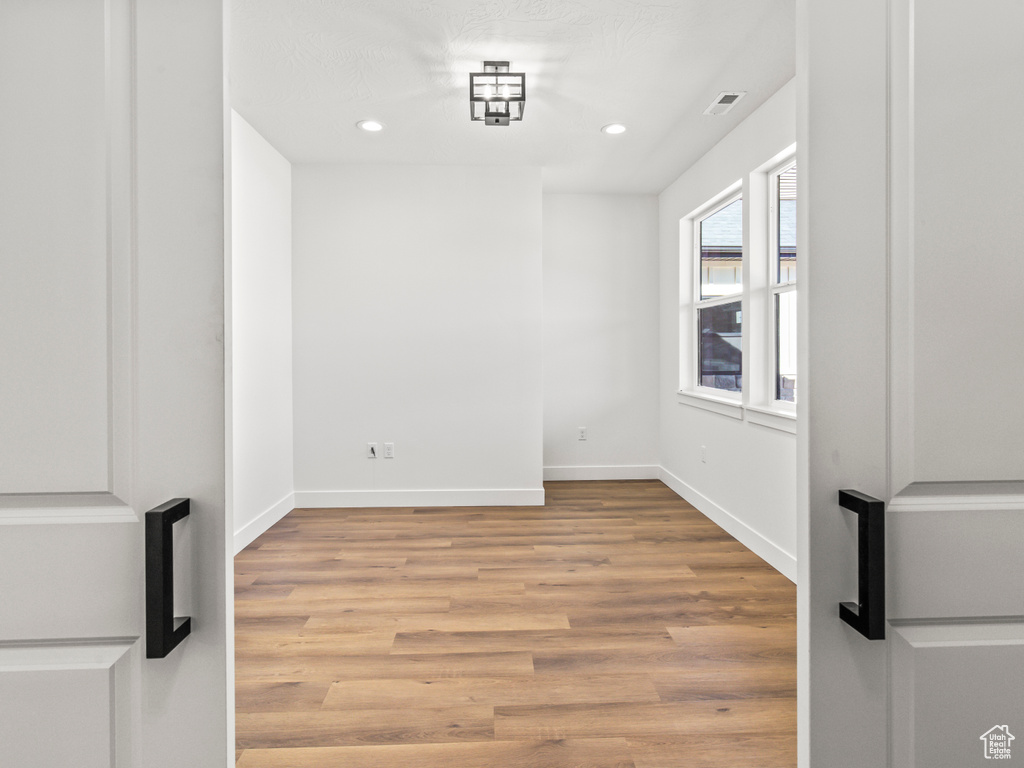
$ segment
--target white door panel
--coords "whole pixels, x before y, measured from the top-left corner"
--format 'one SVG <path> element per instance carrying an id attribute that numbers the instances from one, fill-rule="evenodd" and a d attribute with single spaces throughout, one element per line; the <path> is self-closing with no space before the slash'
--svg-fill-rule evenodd
<path id="1" fill-rule="evenodd" d="M 109 484 L 109 428 L 108 259 L 108 169 L 105 59 L 107 48 L 104 0 L 50 4 L 46 13 L 27 2 L 4 2 L 0 40 L 1 102 L 0 142 L 5 160 L 0 178 L 4 263 L 0 291 L 5 321 L 0 327 L 0 350 L 5 370 L 17 376 L 3 376 L 0 417 L 0 493 L 61 493 L 106 491 Z"/>
<path id="2" fill-rule="evenodd" d="M 891 619 L 907 620 L 1009 616 L 1024 616 L 1024 521 L 1024 488 L 1001 487 L 999 492 L 987 495 L 978 494 L 976 484 L 948 484 L 941 495 L 920 495 L 920 489 L 930 490 L 928 485 L 916 486 L 894 499 L 888 509 L 889 560 L 887 577 L 889 584 L 888 614 Z M 966 491 L 959 496 L 949 493 L 957 490 Z"/>
<path id="3" fill-rule="evenodd" d="M 0 625 L 5 641 L 49 641 L 58 639 L 138 636 L 144 584 L 140 577 L 142 562 L 139 521 L 134 515 L 118 523 L 91 522 L 82 516 L 75 523 L 0 524 L 0 550 L 4 554 L 0 563 L 0 581 L 5 595 L 0 603 Z M 121 599 L 110 599 L 117 594 Z"/>
<path id="4" fill-rule="evenodd" d="M 1024 165 L 1024 146 L 1019 137 L 1024 118 L 1024 47 L 1019 43 L 1024 26 L 1024 4 L 1016 0 L 985 0 L 967 14 L 961 3 L 900 0 L 893 9 L 910 33 L 892 41 L 907 70 L 893 69 L 908 97 L 893 104 L 893 113 L 907 112 L 908 137 L 895 146 L 895 172 L 909 174 L 905 197 L 893 198 L 894 216 L 907 219 L 911 242 L 895 244 L 910 257 L 911 347 L 895 351 L 910 356 L 913 377 L 903 383 L 911 389 L 913 424 L 908 441 L 914 456 L 913 482 L 1024 479 L 1024 435 L 1019 382 L 1024 381 L 1024 316 L 1017 291 L 1024 282 L 1024 188 L 1019 181 Z"/>
<path id="5" fill-rule="evenodd" d="M 204 0 L 3 0 L 0 9 L 0 356 L 0 765 L 64 768 L 69 765 L 153 768 L 223 766 L 234 758 L 227 719 L 230 664 L 226 642 L 228 608 L 225 498 L 223 305 L 224 285 L 224 168 L 223 9 Z M 173 497 L 191 498 L 191 516 L 175 530 L 176 612 L 192 616 L 193 633 L 165 659 L 146 660 L 144 512 Z"/>
<path id="6" fill-rule="evenodd" d="M 982 736 L 995 726 L 1007 725 L 1012 736 L 1021 733 L 1021 689 L 1024 679 L 1024 623 L 930 624 L 914 626 L 895 623 L 891 630 L 892 658 L 892 765 L 900 768 L 942 766 L 968 767 L 992 764 L 1013 764 L 1015 748 L 1010 741 L 1010 760 L 986 756 Z"/>
<path id="7" fill-rule="evenodd" d="M 133 711 L 138 708 L 137 692 L 132 690 L 131 679 L 132 657 L 135 652 L 131 643 L 38 645 L 25 647 L 0 647 L 0 750 L 5 764 L 22 768 L 49 768 L 53 766 L 104 768 L 131 764 L 131 740 Z"/>

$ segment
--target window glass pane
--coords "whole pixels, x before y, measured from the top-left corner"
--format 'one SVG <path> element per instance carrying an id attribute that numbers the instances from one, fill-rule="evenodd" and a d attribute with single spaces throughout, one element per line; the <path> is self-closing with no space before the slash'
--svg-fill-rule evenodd
<path id="1" fill-rule="evenodd" d="M 701 299 L 737 294 L 742 291 L 742 200 L 738 199 L 720 210 L 700 221 Z"/>
<path id="2" fill-rule="evenodd" d="M 699 385 L 729 391 L 742 391 L 742 362 L 741 339 L 742 322 L 741 301 L 737 301 L 726 304 L 698 309 L 700 333 L 699 352 Z"/>
<path id="3" fill-rule="evenodd" d="M 796 402 L 797 374 L 797 292 L 793 290 L 776 295 L 776 327 L 777 331 L 776 348 L 776 400 Z"/>
<path id="4" fill-rule="evenodd" d="M 777 176 L 778 221 L 777 226 L 778 238 L 777 271 L 776 280 L 780 283 L 796 281 L 796 196 L 797 170 L 795 165 Z"/>

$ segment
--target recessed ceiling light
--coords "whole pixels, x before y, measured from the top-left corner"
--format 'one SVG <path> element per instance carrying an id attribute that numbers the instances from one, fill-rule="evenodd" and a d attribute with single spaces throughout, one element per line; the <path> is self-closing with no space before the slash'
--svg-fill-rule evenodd
<path id="1" fill-rule="evenodd" d="M 357 123 L 357 127 L 365 131 L 372 132 L 378 132 L 383 130 L 384 126 L 382 123 L 374 120 L 364 120 Z"/>
<path id="2" fill-rule="evenodd" d="M 613 123 L 602 127 L 601 131 L 607 134 L 611 135 L 615 135 L 623 133 L 626 131 L 626 127 L 624 125 L 617 123 Z"/>

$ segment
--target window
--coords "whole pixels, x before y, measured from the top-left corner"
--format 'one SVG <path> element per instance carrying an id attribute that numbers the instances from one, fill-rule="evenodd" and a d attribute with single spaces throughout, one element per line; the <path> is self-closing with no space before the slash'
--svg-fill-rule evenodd
<path id="1" fill-rule="evenodd" d="M 744 177 L 680 219 L 679 386 L 676 399 L 682 404 L 794 434 L 796 430 L 798 317 L 797 300 L 797 186 L 796 145 L 792 145 L 747 172 Z"/>
<path id="2" fill-rule="evenodd" d="M 727 392 L 741 392 L 742 384 L 743 203 L 741 197 L 732 197 L 695 222 L 694 230 L 699 279 L 695 281 L 696 292 L 695 301 L 697 342 L 697 385 Z"/>
<path id="3" fill-rule="evenodd" d="M 796 223 L 797 171 L 795 164 L 791 164 L 771 175 L 772 223 L 770 301 L 772 334 L 774 338 L 773 373 L 775 401 L 795 403 L 797 390 L 797 295 L 796 290 L 797 268 Z"/>

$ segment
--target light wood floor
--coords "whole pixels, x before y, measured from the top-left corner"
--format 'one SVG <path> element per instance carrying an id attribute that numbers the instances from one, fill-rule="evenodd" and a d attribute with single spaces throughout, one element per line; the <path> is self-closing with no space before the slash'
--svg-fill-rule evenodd
<path id="1" fill-rule="evenodd" d="M 657 481 L 547 483 L 546 507 L 295 510 L 236 557 L 237 748 L 239 768 L 669 768 L 795 767 L 795 590 L 792 584 Z"/>

